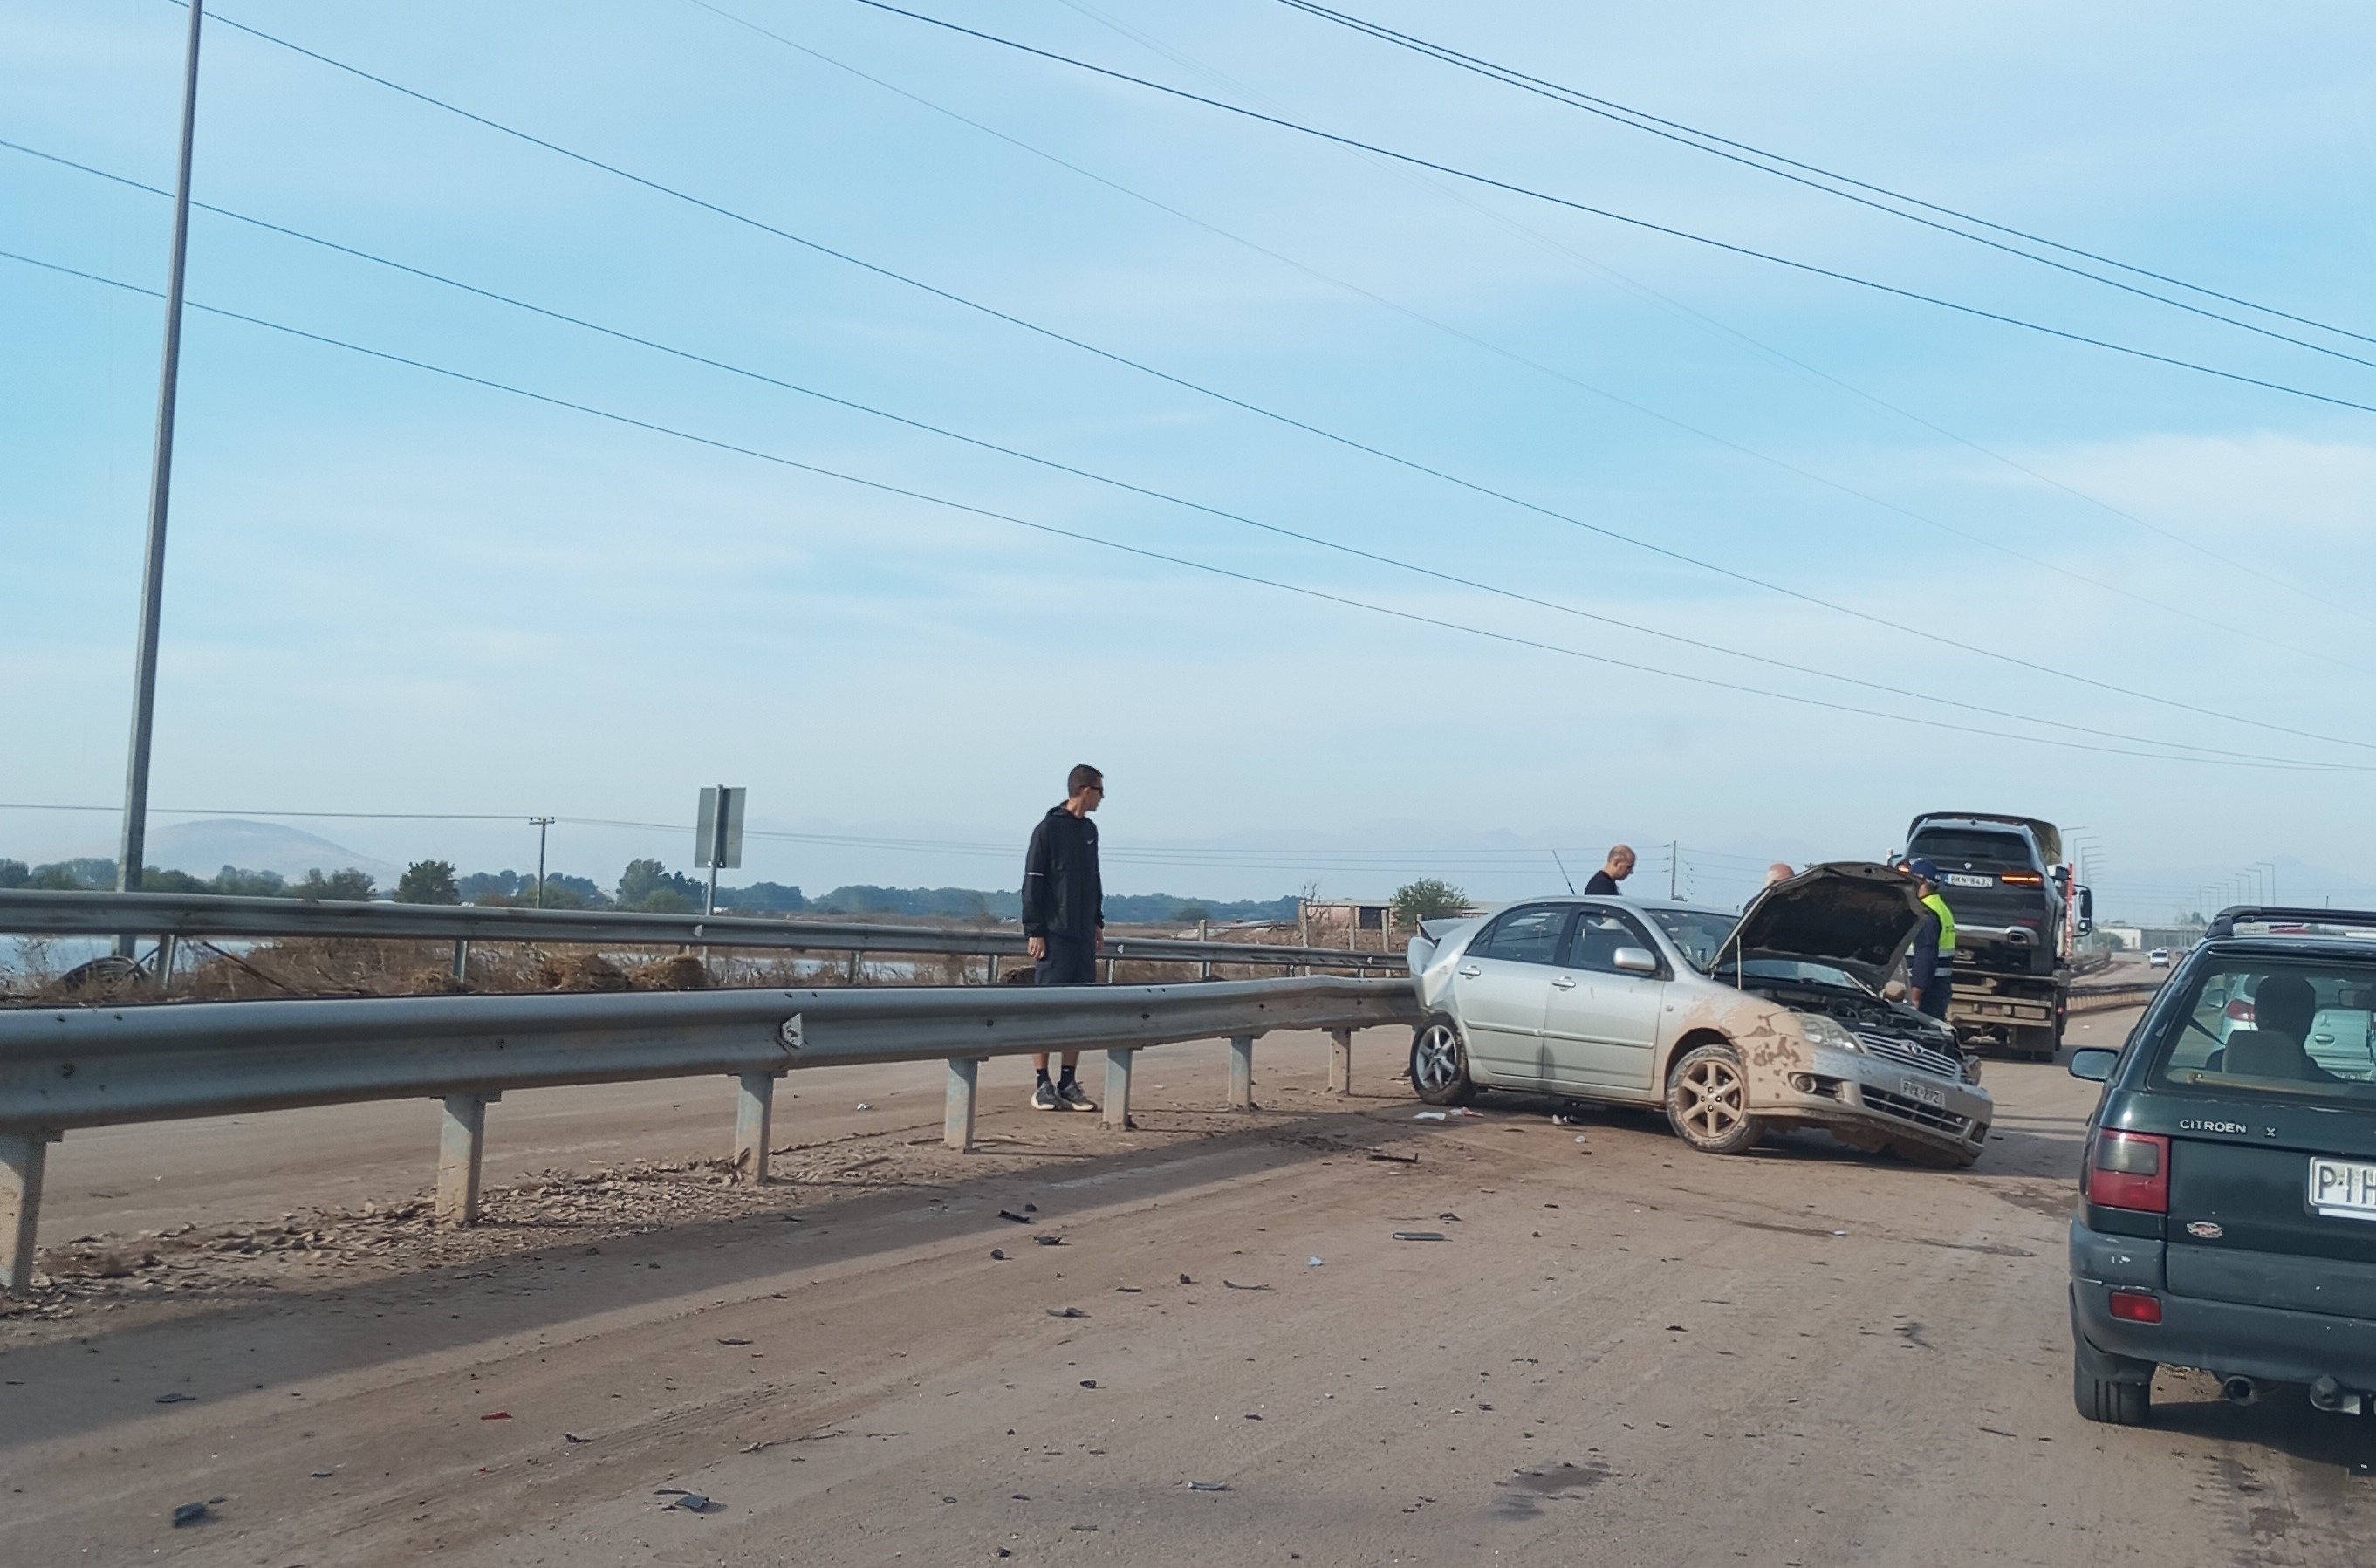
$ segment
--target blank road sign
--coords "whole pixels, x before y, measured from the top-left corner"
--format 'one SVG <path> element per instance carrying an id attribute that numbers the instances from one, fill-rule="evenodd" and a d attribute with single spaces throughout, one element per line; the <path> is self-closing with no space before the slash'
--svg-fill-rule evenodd
<path id="1" fill-rule="evenodd" d="M 742 866 L 744 815 L 747 789 L 719 786 L 701 789 L 696 828 L 696 866 L 734 869 Z"/>

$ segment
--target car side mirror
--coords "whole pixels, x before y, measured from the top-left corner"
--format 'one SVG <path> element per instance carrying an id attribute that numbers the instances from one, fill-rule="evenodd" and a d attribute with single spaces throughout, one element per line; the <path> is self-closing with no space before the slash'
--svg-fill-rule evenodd
<path id="1" fill-rule="evenodd" d="M 2092 888 L 2082 886 L 2078 891 L 2078 919 L 2080 934 L 2090 934 L 2094 929 Z"/>
<path id="2" fill-rule="evenodd" d="M 1636 946 L 1623 946 L 1616 949 L 1611 956 L 1612 965 L 1618 971 L 1651 975 L 1659 973 L 1660 966 L 1655 954 L 1647 949 Z"/>
<path id="3" fill-rule="evenodd" d="M 2109 1080 L 2119 1060 L 2120 1052 L 2111 1049 L 2086 1048 L 2074 1051 L 2067 1069 L 2073 1077 L 2088 1081 L 2104 1082 Z"/>

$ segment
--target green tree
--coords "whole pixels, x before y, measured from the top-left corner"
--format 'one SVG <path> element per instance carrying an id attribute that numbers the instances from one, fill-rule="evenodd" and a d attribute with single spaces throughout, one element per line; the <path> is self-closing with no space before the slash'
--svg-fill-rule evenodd
<path id="1" fill-rule="evenodd" d="M 1457 915 L 1467 908 L 1467 898 L 1464 891 L 1438 878 L 1420 878 L 1397 889 L 1393 897 L 1392 907 L 1396 923 L 1414 929 L 1424 920 Z"/>
<path id="2" fill-rule="evenodd" d="M 624 868 L 618 886 L 618 902 L 621 909 L 654 912 L 686 912 L 701 908 L 707 896 L 704 885 L 689 876 L 670 873 L 659 860 L 636 860 Z"/>
<path id="3" fill-rule="evenodd" d="M 284 878 L 278 873 L 268 871 L 252 871 L 224 864 L 212 881 L 211 890 L 223 895 L 278 897 L 289 896 L 290 890 Z"/>
<path id="4" fill-rule="evenodd" d="M 397 902 L 422 905 L 458 905 L 461 901 L 455 868 L 451 862 L 439 860 L 428 860 L 411 863 L 401 875 L 394 896 Z"/>
<path id="5" fill-rule="evenodd" d="M 326 876 L 319 868 L 309 868 L 305 877 L 290 890 L 298 897 L 315 900 L 369 901 L 374 894 L 374 878 L 358 869 L 350 868 L 334 872 Z"/>
<path id="6" fill-rule="evenodd" d="M 1191 902 L 1182 905 L 1175 912 L 1172 918 L 1180 923 L 1192 923 L 1206 921 L 1211 919 L 1210 911 L 1202 904 Z"/>
<path id="7" fill-rule="evenodd" d="M 30 868 L 23 861 L 11 859 L 0 858 L 0 888 L 17 888 L 26 886 L 31 876 Z"/>

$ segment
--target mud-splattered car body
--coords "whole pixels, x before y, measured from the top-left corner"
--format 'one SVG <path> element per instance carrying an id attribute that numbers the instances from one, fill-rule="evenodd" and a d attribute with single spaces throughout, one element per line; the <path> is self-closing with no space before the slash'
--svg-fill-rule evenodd
<path id="1" fill-rule="evenodd" d="M 1434 923 L 1410 944 L 1410 966 L 1430 1016 L 1413 1040 L 1412 1082 L 1424 1099 L 1453 1104 L 1477 1089 L 1506 1088 L 1619 1103 L 1665 1106 L 1680 1134 L 1707 1152 L 1740 1152 L 1769 1132 L 1816 1125 L 1860 1150 L 1892 1149 L 1925 1164 L 1968 1165 L 1979 1153 L 1994 1113 L 1992 1101 L 1944 1026 L 1881 993 L 1921 918 L 1910 882 L 1884 865 L 1847 861 L 1818 866 L 1764 890 L 1744 914 L 1670 904 L 1575 896 L 1528 900 L 1471 921 Z"/>

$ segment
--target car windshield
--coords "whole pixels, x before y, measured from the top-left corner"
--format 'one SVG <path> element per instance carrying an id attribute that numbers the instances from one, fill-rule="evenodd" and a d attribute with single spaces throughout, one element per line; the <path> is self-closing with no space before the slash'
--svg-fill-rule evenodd
<path id="1" fill-rule="evenodd" d="M 1740 978 L 1745 980 L 1764 980 L 1814 984 L 1870 994 L 1868 989 L 1852 976 L 1834 967 L 1810 961 L 1764 958 L 1751 960 L 1740 966 Z"/>
<path id="2" fill-rule="evenodd" d="M 1716 911 L 1653 907 L 1645 911 L 1666 932 L 1689 963 L 1702 972 L 1708 972 L 1724 941 L 1738 923 L 1738 917 Z"/>
<path id="3" fill-rule="evenodd" d="M 2159 1043 L 2155 1076 L 2171 1087 L 2230 1093 L 2239 1090 L 2365 1107 L 2376 1097 L 2376 964 L 2239 956 L 2206 965 L 2191 979 Z"/>

